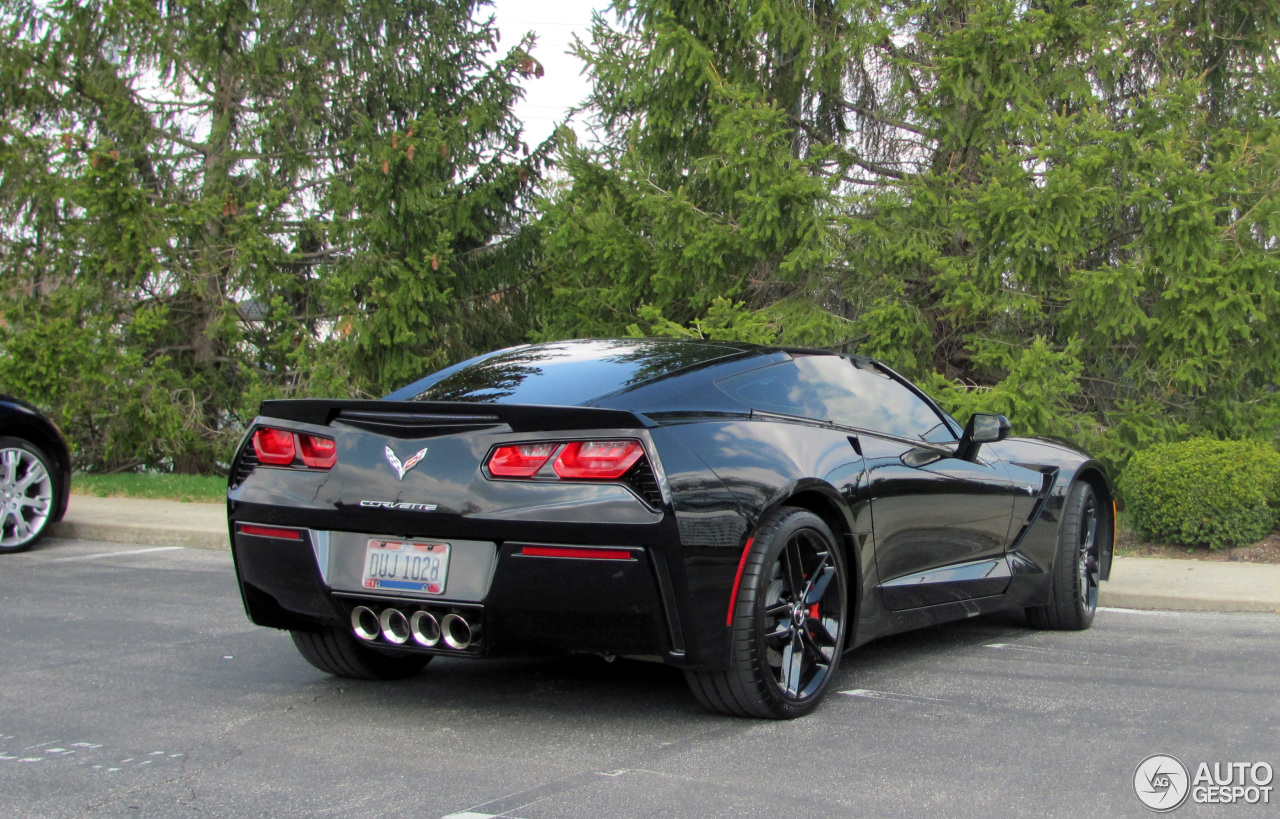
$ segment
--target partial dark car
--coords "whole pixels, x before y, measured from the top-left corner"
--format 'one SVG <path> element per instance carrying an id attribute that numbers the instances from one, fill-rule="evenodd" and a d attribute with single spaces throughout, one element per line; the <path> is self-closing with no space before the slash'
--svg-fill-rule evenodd
<path id="1" fill-rule="evenodd" d="M 30 548 L 45 534 L 52 523 L 61 520 L 65 512 L 71 483 L 71 460 L 66 442 L 56 426 L 29 403 L 0 393 L 0 553 L 17 552 Z"/>
<path id="2" fill-rule="evenodd" d="M 1099 462 L 1060 441 L 1010 437 L 1007 418 L 977 414 L 962 425 L 906 380 L 876 360 L 821 351 L 675 339 L 569 341 L 504 349 L 443 370 L 378 400 L 265 401 L 231 464 L 228 505 L 234 560 L 247 614 L 258 625 L 289 630 L 303 658 L 327 673 L 370 680 L 413 676 L 435 656 L 476 657 L 552 651 L 645 657 L 683 669 L 696 699 L 715 712 L 767 718 L 792 718 L 812 711 L 831 685 L 844 652 L 884 635 L 1002 609 L 1024 609 L 1032 627 L 1086 629 L 1094 618 L 1099 584 L 1109 575 L 1115 515 L 1110 482 Z"/>

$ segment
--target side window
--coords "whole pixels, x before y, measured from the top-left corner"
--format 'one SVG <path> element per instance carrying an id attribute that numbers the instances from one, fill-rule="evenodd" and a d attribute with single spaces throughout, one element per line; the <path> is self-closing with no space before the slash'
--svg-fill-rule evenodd
<path id="1" fill-rule="evenodd" d="M 912 391 L 877 370 L 860 368 L 847 359 L 836 356 L 802 355 L 789 361 L 757 369 L 718 381 L 716 386 L 751 409 L 833 422 L 841 425 L 882 432 L 899 437 L 938 443 L 954 441 L 955 437 L 941 417 Z"/>
<path id="2" fill-rule="evenodd" d="M 832 356 L 809 356 L 796 361 L 801 367 L 811 371 L 811 379 L 823 381 L 822 394 L 831 412 L 831 419 L 839 424 L 877 431 L 904 438 L 939 443 L 954 441 L 955 437 L 943 419 L 923 400 L 907 387 L 871 366 L 862 367 L 850 360 Z"/>
<path id="3" fill-rule="evenodd" d="M 815 390 L 813 384 L 798 370 L 796 361 L 785 361 L 722 379 L 716 382 L 718 388 L 751 409 L 825 421 L 830 419 L 827 407 Z"/>

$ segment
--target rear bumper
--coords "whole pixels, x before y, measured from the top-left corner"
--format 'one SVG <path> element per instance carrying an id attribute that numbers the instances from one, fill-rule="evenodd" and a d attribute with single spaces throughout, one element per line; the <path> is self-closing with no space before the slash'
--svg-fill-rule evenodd
<path id="1" fill-rule="evenodd" d="M 333 588 L 330 569 L 340 561 L 331 553 L 332 543 L 357 541 L 363 537 L 298 528 L 296 539 L 247 534 L 233 524 L 232 545 L 237 575 L 248 617 L 259 626 L 309 631 L 323 626 L 350 628 L 353 608 L 363 605 L 378 613 L 392 607 L 410 619 L 417 610 L 428 611 L 438 619 L 451 612 L 464 616 L 474 625 L 478 639 L 463 652 L 442 643 L 434 646 L 387 643 L 380 637 L 370 642 L 376 647 L 457 656 L 508 655 L 555 651 L 578 651 L 628 655 L 655 655 L 676 666 L 690 665 L 665 555 L 651 544 L 569 544 L 530 539 L 495 541 L 497 555 L 485 584 L 458 583 L 462 596 L 450 597 L 453 587 L 446 585 L 446 595 L 426 599 L 368 592 L 349 586 Z M 611 547 L 593 551 L 609 557 L 589 557 L 595 545 Z"/>

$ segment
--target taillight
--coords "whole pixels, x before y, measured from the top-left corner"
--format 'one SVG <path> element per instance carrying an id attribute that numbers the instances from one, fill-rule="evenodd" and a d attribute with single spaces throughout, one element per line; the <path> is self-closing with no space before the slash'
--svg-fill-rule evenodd
<path id="1" fill-rule="evenodd" d="M 299 449 L 301 457 L 305 466 L 318 469 L 331 469 L 336 462 L 336 443 L 333 439 L 307 434 L 299 434 Z"/>
<path id="2" fill-rule="evenodd" d="M 546 443 L 544 444 L 526 444 L 497 447 L 491 456 L 488 463 L 490 474 L 501 477 L 531 477 L 544 465 L 556 449 L 556 444 Z"/>
<path id="3" fill-rule="evenodd" d="M 567 444 L 552 465 L 555 471 L 561 478 L 611 480 L 619 478 L 638 461 L 644 451 L 638 441 L 581 441 Z"/>
<path id="4" fill-rule="evenodd" d="M 596 440 L 585 441 L 534 443 L 499 446 L 493 450 L 486 464 L 491 475 L 500 478 L 533 478 L 554 455 L 553 467 L 556 477 L 563 479 L 586 480 L 618 480 L 645 455 L 642 445 L 636 440 Z"/>
<path id="5" fill-rule="evenodd" d="M 261 428 L 254 433 L 253 440 L 254 449 L 260 461 L 265 464 L 276 465 L 288 465 L 292 463 L 295 457 L 295 446 L 293 433 L 287 431 L 271 428 Z"/>
<path id="6" fill-rule="evenodd" d="M 294 464 L 296 458 L 300 457 L 305 467 L 313 469 L 330 469 L 336 464 L 336 442 L 330 438 L 267 427 L 262 427 L 255 431 L 252 441 L 255 452 L 260 462 L 267 465 L 286 466 Z"/>

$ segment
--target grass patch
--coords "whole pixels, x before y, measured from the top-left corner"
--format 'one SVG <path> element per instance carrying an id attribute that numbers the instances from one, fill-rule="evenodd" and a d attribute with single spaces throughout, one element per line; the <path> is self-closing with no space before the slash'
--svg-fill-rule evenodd
<path id="1" fill-rule="evenodd" d="M 73 493 L 102 497 L 125 497 L 155 499 L 189 502 L 221 502 L 226 499 L 227 479 L 221 476 L 204 476 L 161 473 L 121 473 L 117 474 L 75 474 L 72 479 L 72 489 Z"/>

